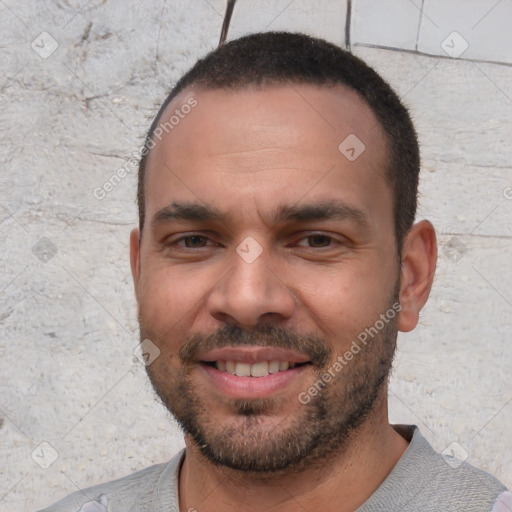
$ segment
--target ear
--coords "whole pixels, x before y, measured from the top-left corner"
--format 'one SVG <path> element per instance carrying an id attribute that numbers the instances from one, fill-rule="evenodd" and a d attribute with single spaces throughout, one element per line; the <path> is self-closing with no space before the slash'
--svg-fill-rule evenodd
<path id="1" fill-rule="evenodd" d="M 432 286 L 437 260 L 437 245 L 435 231 L 431 223 L 425 220 L 414 225 L 405 238 L 402 251 L 402 258 L 400 292 L 399 296 L 402 308 L 398 317 L 398 330 L 405 332 L 413 330 L 417 325 L 420 312 L 427 300 Z"/>
<path id="2" fill-rule="evenodd" d="M 132 276 L 134 284 L 135 294 L 137 300 L 138 310 L 139 315 L 139 298 L 138 290 L 139 292 L 140 272 L 140 235 L 139 230 L 140 229 L 136 228 L 131 231 L 130 236 L 130 261 Z"/>

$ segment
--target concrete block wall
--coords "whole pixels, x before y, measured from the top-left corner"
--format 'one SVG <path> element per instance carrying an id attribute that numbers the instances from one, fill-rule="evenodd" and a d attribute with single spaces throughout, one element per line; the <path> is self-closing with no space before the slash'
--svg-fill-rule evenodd
<path id="1" fill-rule="evenodd" d="M 225 4 L 223 0 L 156 1 L 152 4 L 126 0 L 42 2 L 0 2 L 1 106 L 0 255 L 0 511 L 29 511 L 48 504 L 70 492 L 167 460 L 183 445 L 178 427 L 154 398 L 141 364 L 134 354 L 138 333 L 128 257 L 128 234 L 137 221 L 135 201 L 136 158 L 149 122 L 169 88 L 196 60 L 217 45 Z M 345 45 L 379 71 L 394 86 L 412 112 L 422 144 L 422 176 L 419 218 L 429 218 L 438 230 L 440 249 L 436 282 L 418 329 L 400 338 L 391 386 L 390 413 L 392 422 L 416 423 L 439 451 L 447 450 L 490 472 L 512 487 L 512 385 L 510 340 L 512 299 L 512 274 L 510 270 L 512 190 L 510 124 L 512 120 L 510 18 L 510 1 L 359 0 L 347 1 L 270 0 L 265 2 L 238 0 L 229 37 L 262 30 L 303 31 Z M 111 188 L 105 185 L 122 167 L 125 177 Z"/>
<path id="2" fill-rule="evenodd" d="M 512 64 L 512 32 L 508 28 L 512 13 L 512 4 L 506 1 L 458 0 L 447 2 L 440 0 L 387 0 L 383 2 L 376 2 L 369 0 L 354 0 L 352 6 L 351 40 L 356 44 L 402 50 L 407 50 L 437 56 L 496 62 Z"/>

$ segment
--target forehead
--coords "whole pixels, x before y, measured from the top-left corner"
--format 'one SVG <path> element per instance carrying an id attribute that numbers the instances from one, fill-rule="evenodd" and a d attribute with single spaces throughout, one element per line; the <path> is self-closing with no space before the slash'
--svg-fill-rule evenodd
<path id="1" fill-rule="evenodd" d="M 148 159 L 146 182 L 146 214 L 150 215 L 175 199 L 194 200 L 219 205 L 237 204 L 235 200 L 260 195 L 260 207 L 267 198 L 275 203 L 277 191 L 295 201 L 306 194 L 313 195 L 336 191 L 366 196 L 366 201 L 371 202 L 383 193 L 390 202 L 389 188 L 386 177 L 388 163 L 386 138 L 375 115 L 354 90 L 340 86 L 316 86 L 291 84 L 284 85 L 230 90 L 188 89 L 176 97 L 162 114 L 159 125 L 161 129 Z"/>

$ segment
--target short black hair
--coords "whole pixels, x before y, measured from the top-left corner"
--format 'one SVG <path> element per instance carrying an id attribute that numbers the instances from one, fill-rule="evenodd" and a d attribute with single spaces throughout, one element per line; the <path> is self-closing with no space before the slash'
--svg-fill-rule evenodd
<path id="1" fill-rule="evenodd" d="M 181 92 L 193 85 L 203 89 L 227 89 L 238 90 L 251 86 L 262 87 L 289 83 L 315 85 L 342 85 L 356 91 L 371 109 L 382 126 L 388 142 L 388 159 L 386 172 L 393 194 L 393 208 L 396 240 L 400 256 L 403 241 L 414 221 L 417 205 L 417 195 L 420 165 L 419 149 L 416 132 L 408 111 L 390 85 L 375 71 L 360 59 L 337 46 L 324 40 L 299 33 L 278 32 L 252 34 L 226 43 L 199 60 L 176 84 L 165 99 L 146 136 L 145 148 L 154 146 L 153 136 L 162 114 L 171 101 Z M 142 233 L 145 217 L 144 181 L 149 150 L 142 153 L 139 167 L 137 199 L 139 210 L 139 225 Z"/>

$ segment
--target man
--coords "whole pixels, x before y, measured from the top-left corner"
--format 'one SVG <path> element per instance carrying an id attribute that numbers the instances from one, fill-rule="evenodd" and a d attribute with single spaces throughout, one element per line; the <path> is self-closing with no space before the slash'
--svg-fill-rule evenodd
<path id="1" fill-rule="evenodd" d="M 418 142 L 408 112 L 386 82 L 360 60 L 328 42 L 297 34 L 269 33 L 252 35 L 226 44 L 200 61 L 178 82 L 163 104 L 148 134 L 139 174 L 139 228 L 131 233 L 131 260 L 143 348 L 148 356 L 147 372 L 156 392 L 184 429 L 186 447 L 170 461 L 116 481 L 73 494 L 46 511 L 107 510 L 111 512 L 144 511 L 379 511 L 496 511 L 510 505 L 510 494 L 498 480 L 466 463 L 451 464 L 433 450 L 415 426 L 389 425 L 387 411 L 387 384 L 395 349 L 397 332 L 413 330 L 433 282 L 437 252 L 434 228 L 427 220 L 414 224 L 419 168 Z"/>

